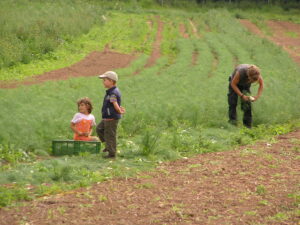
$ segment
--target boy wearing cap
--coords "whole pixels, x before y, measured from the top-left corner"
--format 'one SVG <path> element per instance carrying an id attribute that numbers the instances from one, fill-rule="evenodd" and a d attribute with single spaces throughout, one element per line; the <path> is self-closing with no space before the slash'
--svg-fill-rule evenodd
<path id="1" fill-rule="evenodd" d="M 116 144 L 117 134 L 117 127 L 119 119 L 121 119 L 121 115 L 125 113 L 125 109 L 121 105 L 121 94 L 119 90 L 116 85 L 116 83 L 118 80 L 118 75 L 113 71 L 108 71 L 98 77 L 103 80 L 103 84 L 106 89 L 106 94 L 103 101 L 102 112 L 102 120 L 97 126 L 96 131 L 101 141 L 105 142 L 106 146 L 103 152 L 108 152 L 107 158 L 115 158 L 116 154 L 116 148 L 117 142 Z"/>

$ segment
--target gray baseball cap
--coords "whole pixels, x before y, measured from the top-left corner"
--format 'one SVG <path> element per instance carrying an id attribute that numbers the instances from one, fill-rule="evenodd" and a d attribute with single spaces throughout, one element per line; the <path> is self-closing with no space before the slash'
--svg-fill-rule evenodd
<path id="1" fill-rule="evenodd" d="M 110 80 L 118 81 L 118 76 L 116 72 L 112 71 L 108 71 L 103 74 L 98 76 L 100 79 L 107 78 L 112 79 Z"/>

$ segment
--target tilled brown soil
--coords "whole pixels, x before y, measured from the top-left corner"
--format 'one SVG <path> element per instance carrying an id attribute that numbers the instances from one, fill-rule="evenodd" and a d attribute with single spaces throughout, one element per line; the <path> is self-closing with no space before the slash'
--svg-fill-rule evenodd
<path id="1" fill-rule="evenodd" d="M 240 20 L 240 22 L 252 32 L 263 38 L 266 38 L 270 40 L 278 45 L 283 47 L 283 49 L 287 51 L 294 60 L 296 62 L 300 64 L 300 25 L 291 22 L 283 21 L 267 21 L 266 23 L 270 28 L 272 32 L 272 36 L 268 36 L 263 33 L 256 25 L 248 20 L 243 19 L 245 20 Z"/>
<path id="2" fill-rule="evenodd" d="M 164 25 L 163 21 L 161 21 L 159 16 L 156 16 L 158 25 L 156 34 L 155 41 L 153 42 L 151 55 L 149 57 L 145 65 L 144 64 L 144 68 L 147 68 L 153 66 L 160 57 L 161 55 L 161 48 L 160 48 L 163 37 L 162 35 L 164 27 Z M 139 74 L 143 68 L 141 68 L 132 73 L 135 75 Z M 153 22 L 151 20 L 150 26 L 152 30 L 153 27 Z"/>
<path id="3" fill-rule="evenodd" d="M 160 58 L 161 54 L 161 50 L 160 47 L 162 40 L 163 36 L 162 35 L 164 27 L 164 25 L 163 21 L 161 21 L 159 16 L 157 16 L 157 20 L 158 26 L 155 40 L 153 44 L 153 47 L 152 52 L 145 66 L 145 67 L 149 67 L 153 66 L 158 58 Z"/>
<path id="4" fill-rule="evenodd" d="M 128 66 L 135 57 L 136 56 L 124 54 L 111 51 L 107 47 L 104 51 L 100 52 L 96 51 L 92 52 L 82 60 L 68 67 L 63 68 L 45 73 L 37 76 L 30 77 L 22 81 L 8 82 L 0 82 L 0 88 L 13 88 L 17 87 L 21 85 L 29 85 L 41 83 L 46 81 L 55 80 L 64 80 L 68 79 L 72 77 L 93 76 L 104 73 L 105 71 L 112 70 L 119 68 L 123 68 Z"/>
<path id="5" fill-rule="evenodd" d="M 0 210 L 0 220 L 2 225 L 25 224 L 32 225 L 55 224 L 128 224 L 217 224 L 299 224 L 300 219 L 299 210 L 300 176 L 300 130 L 281 136 L 271 143 L 262 142 L 257 144 L 230 151 L 197 155 L 195 157 L 162 164 L 154 171 L 141 174 L 136 178 L 124 179 L 115 179 L 69 193 L 44 198 L 30 202 L 24 207 Z M 298 193 L 298 200 L 295 198 Z"/>
<path id="6" fill-rule="evenodd" d="M 57 80 L 65 80 L 74 77 L 95 76 L 95 75 L 104 73 L 105 71 L 112 70 L 120 68 L 124 68 L 128 66 L 135 58 L 135 56 L 111 51 L 107 44 L 106 47 L 101 53 L 96 51 L 92 52 L 82 60 L 68 67 L 63 68 L 45 73 L 40 75 L 33 76 L 21 81 L 14 81 L 10 82 L 0 81 L 0 88 L 15 88 L 21 85 L 29 85 L 41 83 L 46 81 Z M 158 27 L 155 42 L 153 43 L 153 47 L 152 52 L 145 66 L 146 67 L 150 67 L 154 65 L 157 60 L 161 56 L 160 47 L 162 40 L 162 35 L 164 23 L 161 21 L 159 16 L 157 16 Z M 153 27 L 152 21 L 146 21 L 151 31 Z M 133 74 L 137 74 L 141 71 L 137 71 Z"/>
<path id="7" fill-rule="evenodd" d="M 188 34 L 186 29 L 185 24 L 181 23 L 179 26 L 179 31 L 181 36 L 186 39 L 189 38 L 189 34 Z"/>

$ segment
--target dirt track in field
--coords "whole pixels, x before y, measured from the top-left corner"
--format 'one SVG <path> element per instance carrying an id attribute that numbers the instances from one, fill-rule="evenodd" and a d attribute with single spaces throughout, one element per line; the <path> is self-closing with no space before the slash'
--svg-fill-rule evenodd
<path id="1" fill-rule="evenodd" d="M 158 29 L 157 30 L 155 42 L 153 44 L 152 52 L 145 66 L 145 67 L 149 67 L 153 66 L 158 58 L 160 58 L 161 54 L 161 50 L 160 48 L 163 37 L 162 35 L 164 26 L 164 23 L 161 21 L 159 16 L 157 16 Z"/>
<path id="2" fill-rule="evenodd" d="M 15 88 L 21 85 L 29 85 L 42 83 L 46 81 L 57 80 L 65 80 L 74 77 L 78 77 L 93 76 L 104 73 L 105 71 L 112 70 L 120 68 L 124 68 L 128 66 L 135 58 L 135 56 L 111 51 L 107 44 L 105 48 L 102 52 L 92 52 L 82 60 L 68 67 L 63 68 L 27 78 L 23 81 L 3 82 L 0 81 L 0 88 Z M 145 68 L 153 66 L 156 62 L 157 59 L 161 56 L 160 47 L 162 40 L 162 35 L 164 24 L 161 20 L 159 16 L 157 16 L 158 30 L 157 28 L 156 38 L 153 44 L 152 52 L 147 61 Z M 150 29 L 154 28 L 153 27 L 153 21 L 146 21 Z M 137 71 L 133 74 L 137 74 L 141 71 Z"/>
<path id="3" fill-rule="evenodd" d="M 183 38 L 188 39 L 189 38 L 189 34 L 187 32 L 185 24 L 181 23 L 179 26 L 179 30 L 180 34 Z"/>
<path id="4" fill-rule="evenodd" d="M 217 225 L 224 224 L 289 224 L 294 225 L 299 224 L 300 218 L 299 212 L 300 176 L 300 130 L 279 137 L 272 143 L 263 142 L 233 150 L 224 152 L 204 154 L 190 158 L 162 164 L 154 171 L 141 174 L 137 178 L 123 179 L 115 179 L 98 184 L 88 188 L 79 189 L 72 192 L 44 198 L 30 202 L 26 206 L 10 209 L 0 209 L 0 225 L 26 224 L 30 225 L 59 224 L 93 225 L 98 224 L 133 224 L 137 225 L 160 224 L 213 224 Z"/>
<path id="5" fill-rule="evenodd" d="M 157 29 L 155 41 L 153 42 L 151 55 L 149 57 L 145 65 L 144 64 L 144 68 L 147 68 L 153 66 L 160 57 L 161 55 L 161 44 L 163 37 L 162 35 L 164 27 L 164 22 L 160 20 L 160 16 L 156 16 L 158 26 Z M 134 72 L 133 75 L 137 75 L 138 74 L 142 71 L 143 68 L 140 68 Z M 151 20 L 151 28 L 153 24 L 153 23 Z"/>
<path id="6" fill-rule="evenodd" d="M 300 24 L 296 24 L 291 22 L 283 21 L 267 21 L 266 23 L 270 29 L 270 30 L 272 34 L 273 35 L 269 36 L 265 34 L 253 23 L 248 20 L 243 19 L 245 20 L 240 20 L 240 22 L 252 32 L 263 38 L 266 38 L 270 40 L 280 46 L 286 51 L 290 54 L 294 61 L 300 64 Z"/>
<path id="7" fill-rule="evenodd" d="M 31 77 L 27 78 L 23 81 L 7 82 L 0 82 L 0 88 L 15 88 L 21 85 L 30 85 L 35 84 L 42 83 L 46 81 L 57 80 L 65 80 L 74 77 L 93 76 L 104 73 L 105 71 L 112 70 L 119 68 L 123 68 L 128 66 L 135 56 L 131 55 L 123 54 L 111 51 L 107 47 L 104 51 L 100 52 L 95 51 L 91 53 L 82 60 L 68 67 L 44 73 L 44 74 Z"/>
<path id="8" fill-rule="evenodd" d="M 135 56 L 111 51 L 108 44 L 107 44 L 104 50 L 101 52 L 96 51 L 92 52 L 82 60 L 68 67 L 63 68 L 27 78 L 23 81 L 1 82 L 0 80 L 0 88 L 15 88 L 21 85 L 30 85 L 42 83 L 46 81 L 57 80 L 65 80 L 74 77 L 78 77 L 93 76 L 104 73 L 105 71 L 112 70 L 120 68 L 124 68 L 128 66 L 135 58 Z M 147 62 L 144 67 L 146 68 L 154 65 L 157 59 L 161 56 L 160 47 L 162 40 L 162 35 L 164 24 L 161 20 L 159 16 L 157 16 L 158 29 L 157 30 L 155 42 L 153 43 L 153 47 L 152 52 Z M 153 21 L 147 21 L 150 31 L 153 27 Z M 137 71 L 133 74 L 137 74 L 141 71 Z"/>

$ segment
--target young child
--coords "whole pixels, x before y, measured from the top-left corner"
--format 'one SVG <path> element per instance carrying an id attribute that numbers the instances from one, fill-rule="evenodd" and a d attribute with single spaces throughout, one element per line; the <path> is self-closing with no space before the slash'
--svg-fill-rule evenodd
<path id="1" fill-rule="evenodd" d="M 103 84 L 106 89 L 106 94 L 103 101 L 102 112 L 102 120 L 97 126 L 96 131 L 101 141 L 104 142 L 106 146 L 103 152 L 108 152 L 107 158 L 115 158 L 117 150 L 116 151 L 117 141 L 117 126 L 121 115 L 125 113 L 125 109 L 121 105 L 121 94 L 119 90 L 116 85 L 118 79 L 118 75 L 112 71 L 108 71 L 98 77 L 103 80 Z"/>
<path id="2" fill-rule="evenodd" d="M 229 91 L 228 95 L 229 113 L 229 122 L 235 125 L 237 122 L 237 116 L 236 109 L 238 100 L 238 96 L 240 96 L 242 101 L 241 102 L 241 106 L 244 113 L 243 119 L 243 123 L 246 127 L 251 128 L 252 124 L 252 118 L 251 103 L 257 100 L 261 95 L 263 90 L 264 84 L 263 79 L 261 75 L 260 70 L 257 66 L 248 64 L 239 64 L 235 69 L 229 78 Z M 250 90 L 251 84 L 257 82 L 258 82 L 259 86 L 258 90 L 257 95 L 251 98 L 251 97 L 244 95 L 244 93 L 251 93 Z"/>
<path id="3" fill-rule="evenodd" d="M 92 110 L 93 109 L 92 104 L 89 98 L 85 97 L 86 98 L 82 98 L 77 101 L 78 109 L 79 112 L 75 114 L 72 120 L 71 121 L 71 129 L 73 130 L 74 134 L 74 140 L 87 141 L 96 141 L 99 139 L 95 136 L 91 136 L 92 132 L 92 127 L 96 125 L 95 121 L 95 117 L 91 114 Z"/>

